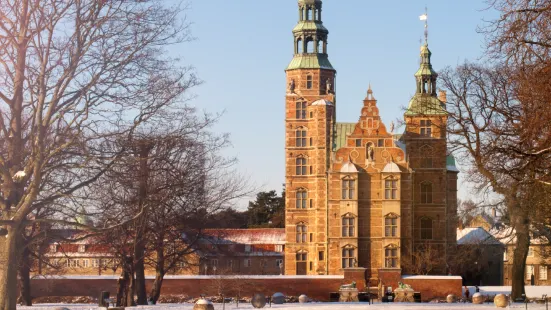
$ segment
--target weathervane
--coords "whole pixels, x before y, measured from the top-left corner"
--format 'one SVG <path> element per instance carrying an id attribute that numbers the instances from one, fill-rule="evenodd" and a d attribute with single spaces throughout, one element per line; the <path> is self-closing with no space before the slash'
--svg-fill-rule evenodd
<path id="1" fill-rule="evenodd" d="M 428 44 L 428 10 L 426 6 L 425 9 L 425 13 L 419 17 L 420 20 L 425 22 L 424 28 L 425 28 L 424 34 L 425 36 L 425 44 Z"/>

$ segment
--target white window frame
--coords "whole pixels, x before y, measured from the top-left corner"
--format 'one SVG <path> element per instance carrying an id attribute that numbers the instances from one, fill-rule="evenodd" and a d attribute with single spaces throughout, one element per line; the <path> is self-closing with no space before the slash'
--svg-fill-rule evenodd
<path id="1" fill-rule="evenodd" d="M 57 252 L 57 244 L 51 244 L 49 247 L 49 251 L 53 253 Z"/>
<path id="2" fill-rule="evenodd" d="M 276 259 L 276 267 L 281 267 L 283 264 L 283 259 Z"/>
<path id="3" fill-rule="evenodd" d="M 531 247 L 529 247 L 527 257 L 534 257 L 534 249 Z"/>
<path id="4" fill-rule="evenodd" d="M 216 267 L 218 266 L 218 259 L 211 259 L 211 266 Z"/>
<path id="5" fill-rule="evenodd" d="M 89 259 L 83 259 L 82 262 L 82 266 L 80 267 L 87 268 L 90 266 Z"/>
<path id="6" fill-rule="evenodd" d="M 275 251 L 278 252 L 283 252 L 283 245 L 277 244 L 279 245 L 275 245 Z"/>
<path id="7" fill-rule="evenodd" d="M 78 252 L 80 253 L 84 253 L 86 250 L 86 245 L 78 245 Z"/>
<path id="8" fill-rule="evenodd" d="M 92 267 L 96 268 L 100 267 L 100 259 L 92 259 Z"/>
<path id="9" fill-rule="evenodd" d="M 547 280 L 548 278 L 548 269 L 547 265 L 540 265 L 539 268 L 539 280 Z"/>
<path id="10" fill-rule="evenodd" d="M 72 268 L 76 268 L 80 266 L 80 261 L 77 259 L 67 259 L 67 267 Z"/>
<path id="11" fill-rule="evenodd" d="M 244 267 L 251 267 L 252 261 L 251 263 L 251 259 L 245 259 L 244 262 Z"/>

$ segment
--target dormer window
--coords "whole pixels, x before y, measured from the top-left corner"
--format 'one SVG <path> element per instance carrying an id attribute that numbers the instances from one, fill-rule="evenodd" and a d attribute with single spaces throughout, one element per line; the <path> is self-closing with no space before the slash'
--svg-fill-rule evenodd
<path id="1" fill-rule="evenodd" d="M 397 192 L 398 188 L 397 183 L 398 185 L 398 180 L 392 179 L 389 179 L 385 180 L 385 199 L 390 200 L 398 199 L 397 198 Z"/>
<path id="2" fill-rule="evenodd" d="M 57 245 L 55 244 L 53 244 L 49 246 L 49 248 L 50 252 L 54 253 L 57 252 Z"/>
<path id="3" fill-rule="evenodd" d="M 84 245 L 79 245 L 78 248 L 78 252 L 80 253 L 84 253 L 86 250 L 86 246 Z"/>

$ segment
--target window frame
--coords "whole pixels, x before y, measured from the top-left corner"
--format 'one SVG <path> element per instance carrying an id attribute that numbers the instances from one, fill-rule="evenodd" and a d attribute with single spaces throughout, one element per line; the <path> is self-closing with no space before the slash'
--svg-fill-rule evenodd
<path id="1" fill-rule="evenodd" d="M 529 247 L 527 255 L 527 257 L 534 257 L 534 249 L 533 247 Z"/>
<path id="2" fill-rule="evenodd" d="M 388 178 L 384 180 L 385 192 L 384 190 L 385 196 L 385 200 L 395 200 L 399 199 L 398 192 L 398 180 L 393 178 Z"/>
<path id="3" fill-rule="evenodd" d="M 421 217 L 419 221 L 420 233 L 420 240 L 433 240 L 434 236 L 434 220 L 428 217 Z M 430 227 L 424 227 L 423 223 L 430 223 Z"/>
<path id="4" fill-rule="evenodd" d="M 297 176 L 303 176 L 308 174 L 308 165 L 307 158 L 303 156 L 300 156 L 295 159 L 295 163 L 296 171 L 295 171 Z"/>
<path id="5" fill-rule="evenodd" d="M 356 225 L 356 217 L 352 214 L 349 213 L 344 215 L 341 218 L 341 237 L 355 237 L 356 235 L 355 231 Z"/>
<path id="6" fill-rule="evenodd" d="M 306 128 L 302 127 L 300 127 L 295 130 L 295 147 L 307 147 L 307 132 Z"/>
<path id="7" fill-rule="evenodd" d="M 351 200 L 355 199 L 356 195 L 356 179 L 348 176 L 346 177 L 341 179 L 341 199 L 344 200 Z"/>
<path id="8" fill-rule="evenodd" d="M 433 197 L 433 185 L 431 182 L 425 181 L 420 183 L 420 199 L 421 203 L 426 204 L 432 204 L 434 200 Z"/>
<path id="9" fill-rule="evenodd" d="M 539 275 L 539 277 L 538 275 L 539 280 L 548 280 L 548 266 L 546 265 L 539 265 L 538 271 Z"/>
<path id="10" fill-rule="evenodd" d="M 295 231 L 296 239 L 296 243 L 307 243 L 308 241 L 308 231 L 306 223 L 302 222 L 298 223 L 297 223 Z"/>
<path id="11" fill-rule="evenodd" d="M 390 214 L 384 217 L 384 228 L 385 232 L 384 233 L 385 237 L 398 237 L 398 216 L 394 214 Z M 390 220 L 390 223 L 388 223 L 388 220 Z"/>
<path id="12" fill-rule="evenodd" d="M 298 251 L 300 252 L 296 252 L 295 257 L 296 262 L 307 262 L 308 258 L 307 252 L 303 251 Z"/>
<path id="13" fill-rule="evenodd" d="M 424 119 L 426 120 L 420 120 L 420 130 L 419 132 L 420 136 L 427 137 L 432 137 L 432 120 L 428 119 Z"/>
<path id="14" fill-rule="evenodd" d="M 311 89 L 313 88 L 313 75 L 311 74 L 307 74 L 306 79 L 306 89 L 310 90 Z"/>
<path id="15" fill-rule="evenodd" d="M 296 209 L 307 209 L 308 199 L 308 190 L 303 188 L 300 188 L 296 190 L 295 197 L 295 203 Z"/>
<path id="16" fill-rule="evenodd" d="M 535 273 L 535 270 L 534 265 L 526 265 L 526 280 L 531 280 L 531 276 L 534 275 L 535 277 L 534 271 Z"/>
<path id="17" fill-rule="evenodd" d="M 357 261 L 356 256 L 356 248 L 352 246 L 348 245 L 342 248 L 341 253 L 341 267 L 342 269 L 353 268 L 355 267 Z"/>
<path id="18" fill-rule="evenodd" d="M 392 244 L 385 247 L 384 258 L 384 263 L 385 268 L 399 268 L 398 265 L 398 257 L 399 259 L 398 252 L 398 248 L 397 246 Z"/>
<path id="19" fill-rule="evenodd" d="M 249 258 L 245 259 L 244 260 L 244 267 L 249 268 L 252 266 L 252 262 L 251 259 L 247 259 Z"/>
<path id="20" fill-rule="evenodd" d="M 296 115 L 295 113 L 296 119 L 300 119 L 302 120 L 307 119 L 307 109 L 308 105 L 306 101 L 302 100 L 298 100 L 295 104 Z"/>

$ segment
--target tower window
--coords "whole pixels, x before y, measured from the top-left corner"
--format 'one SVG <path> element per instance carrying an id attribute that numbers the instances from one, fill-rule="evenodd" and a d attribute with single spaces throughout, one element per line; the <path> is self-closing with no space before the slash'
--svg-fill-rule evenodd
<path id="1" fill-rule="evenodd" d="M 307 132 L 303 128 L 299 128 L 296 132 L 296 147 L 305 147 L 307 146 L 306 141 L 307 141 L 306 136 Z"/>
<path id="2" fill-rule="evenodd" d="M 427 137 L 431 137 L 431 127 L 432 125 L 431 120 L 421 120 L 420 123 L 420 135 L 423 136 Z"/>
<path id="3" fill-rule="evenodd" d="M 307 105 L 307 103 L 303 101 L 296 103 L 296 118 L 299 119 L 306 119 Z"/>
<path id="4" fill-rule="evenodd" d="M 420 238 L 423 240 L 431 240 L 433 237 L 433 223 L 432 219 L 428 218 L 422 218 L 420 221 Z"/>
<path id="5" fill-rule="evenodd" d="M 296 159 L 296 175 L 307 175 L 307 169 L 306 162 L 306 158 L 300 157 Z"/>
<path id="6" fill-rule="evenodd" d="M 299 223 L 296 227 L 296 242 L 299 243 L 306 243 L 307 241 L 307 228 L 305 224 L 303 223 Z"/>
<path id="7" fill-rule="evenodd" d="M 324 251 L 319 251 L 318 254 L 318 259 L 319 261 L 323 261 L 324 259 Z"/>
<path id="8" fill-rule="evenodd" d="M 397 247 L 393 246 L 390 246 L 385 249 L 385 268 L 395 268 L 397 267 L 398 257 L 398 251 Z"/>
<path id="9" fill-rule="evenodd" d="M 355 255 L 355 249 L 351 247 L 344 247 L 342 251 L 342 268 L 351 268 L 355 266 L 355 260 L 356 262 Z"/>
<path id="10" fill-rule="evenodd" d="M 426 145 L 421 148 L 420 152 L 421 162 L 421 167 L 424 168 L 432 168 L 433 166 L 433 149 L 429 146 Z"/>
<path id="11" fill-rule="evenodd" d="M 362 140 L 360 139 L 356 139 L 355 141 L 356 147 L 361 147 L 361 144 Z"/>
<path id="12" fill-rule="evenodd" d="M 312 89 L 313 85 L 313 79 L 312 75 L 307 75 L 307 79 L 306 77 L 307 83 L 307 89 Z"/>
<path id="13" fill-rule="evenodd" d="M 396 237 L 397 235 L 397 217 L 395 216 L 390 215 L 385 218 L 385 237 Z"/>
<path id="14" fill-rule="evenodd" d="M 433 197 L 432 184 L 428 182 L 425 182 L 421 184 L 421 203 L 432 203 L 433 201 Z"/>
<path id="15" fill-rule="evenodd" d="M 397 199 L 397 180 L 391 180 L 385 180 L 385 199 Z"/>
<path id="16" fill-rule="evenodd" d="M 355 180 L 353 179 L 343 179 L 342 182 L 342 199 L 346 199 L 346 200 L 350 199 L 354 199 L 355 195 Z"/>
<path id="17" fill-rule="evenodd" d="M 378 147 L 384 147 L 384 139 L 378 139 Z"/>
<path id="18" fill-rule="evenodd" d="M 354 237 L 355 233 L 355 218 L 351 215 L 347 215 L 342 218 L 342 237 Z"/>
<path id="19" fill-rule="evenodd" d="M 305 189 L 301 189 L 296 192 L 296 208 L 299 209 L 306 209 L 307 201 L 307 192 Z"/>

